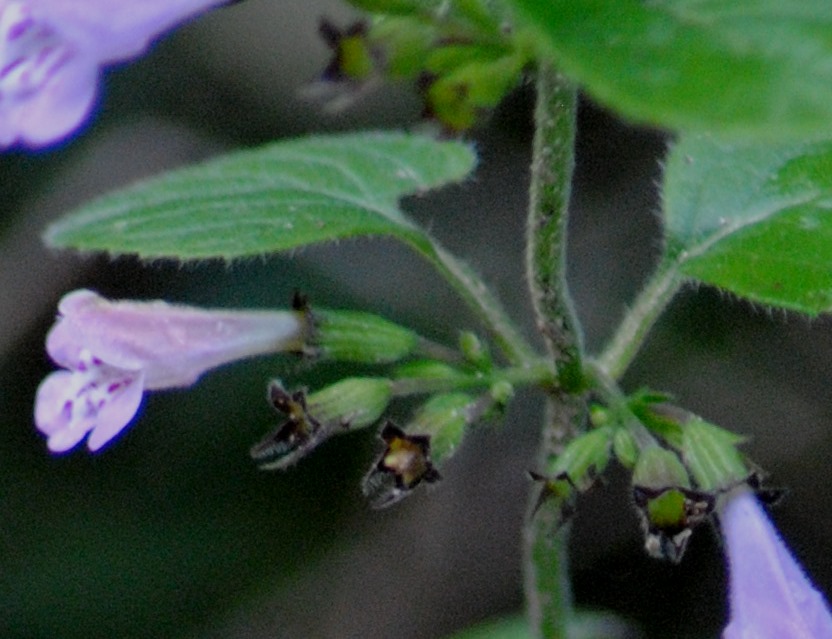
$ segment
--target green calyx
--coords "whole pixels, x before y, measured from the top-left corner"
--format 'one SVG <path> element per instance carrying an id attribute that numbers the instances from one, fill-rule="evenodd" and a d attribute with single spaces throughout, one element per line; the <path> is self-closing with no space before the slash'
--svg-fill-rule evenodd
<path id="1" fill-rule="evenodd" d="M 652 489 L 659 489 L 669 487 L 691 488 L 690 481 L 687 471 L 678 456 L 673 452 L 657 445 L 653 445 L 641 451 L 637 460 L 632 479 L 633 485 Z"/>
<path id="2" fill-rule="evenodd" d="M 602 427 L 588 432 L 572 440 L 564 449 L 549 465 L 546 470 L 546 474 L 551 477 L 557 477 L 565 473 L 579 490 L 586 490 L 593 483 L 594 479 L 604 471 L 609 461 L 614 428 Z"/>
<path id="3" fill-rule="evenodd" d="M 416 411 L 405 430 L 409 433 L 422 434 L 430 437 L 431 447 L 431 457 L 435 465 L 439 466 L 454 453 L 462 440 L 466 429 L 477 417 L 477 400 L 469 394 L 456 392 L 436 395 L 431 398 Z"/>
<path id="4" fill-rule="evenodd" d="M 310 394 L 307 399 L 308 412 L 324 423 L 336 423 L 345 428 L 353 429 L 366 427 L 378 421 L 390 402 L 392 394 L 391 381 L 387 378 L 353 377 L 341 380 L 323 389 Z"/>
<path id="5" fill-rule="evenodd" d="M 684 424 L 681 448 L 685 462 L 699 487 L 709 491 L 722 491 L 734 486 L 748 478 L 749 470 L 737 446 L 746 440 L 742 437 L 709 423 L 698 417 L 694 417 Z"/>
<path id="6" fill-rule="evenodd" d="M 293 392 L 287 391 L 279 380 L 273 380 L 269 387 L 269 398 L 273 407 L 283 416 L 283 420 L 277 428 L 252 447 L 250 454 L 263 470 L 285 469 L 294 464 L 333 434 L 368 426 L 376 422 L 388 406 L 392 393 L 390 380 L 383 378 L 356 378 L 342 380 L 319 391 L 309 394 L 302 390 Z"/>
<path id="7" fill-rule="evenodd" d="M 420 337 L 414 332 L 373 314 L 354 311 L 314 310 L 308 312 L 312 328 L 310 341 L 307 345 L 309 354 L 323 358 L 356 363 L 379 364 L 394 362 L 405 358 L 415 353 L 420 343 Z"/>
<path id="8" fill-rule="evenodd" d="M 529 476 L 541 486 L 533 512 L 537 511 L 545 501 L 553 499 L 558 502 L 560 510 L 560 519 L 558 526 L 564 523 L 573 515 L 575 508 L 574 500 L 577 494 L 586 491 L 594 484 L 595 478 L 605 470 L 610 458 L 614 428 L 605 426 L 588 432 L 572 440 L 559 455 L 551 460 L 544 472 L 530 471 Z"/>
<path id="9" fill-rule="evenodd" d="M 613 440 L 613 450 L 617 459 L 625 468 L 632 469 L 635 467 L 639 455 L 637 442 L 634 436 L 630 430 L 626 428 L 616 428 Z"/>

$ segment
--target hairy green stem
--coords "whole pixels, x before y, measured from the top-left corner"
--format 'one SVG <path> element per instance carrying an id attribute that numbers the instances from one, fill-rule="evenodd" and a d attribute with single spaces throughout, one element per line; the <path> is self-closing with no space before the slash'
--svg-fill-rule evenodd
<path id="1" fill-rule="evenodd" d="M 541 64 L 538 73 L 527 239 L 526 267 L 537 324 L 545 339 L 557 371 L 559 384 L 548 397 L 538 463 L 545 467 L 545 462 L 560 451 L 565 441 L 579 430 L 585 411 L 585 403 L 579 391 L 582 384 L 581 357 L 582 349 L 581 336 L 565 280 L 565 263 L 567 216 L 574 159 L 576 92 L 573 86 L 548 65 Z M 558 527 L 560 509 L 554 498 L 543 502 L 529 517 L 524 533 L 526 594 L 532 635 L 547 639 L 566 639 L 573 612 L 567 557 L 567 526 Z"/>
<path id="2" fill-rule="evenodd" d="M 476 272 L 445 249 L 435 241 L 419 234 L 412 243 L 413 247 L 429 260 L 488 328 L 497 345 L 512 365 L 528 365 L 539 360 L 539 356 L 508 316 L 500 303 Z"/>
<path id="3" fill-rule="evenodd" d="M 637 298 L 634 304 L 625 315 L 616 332 L 603 351 L 596 359 L 596 365 L 605 375 L 614 380 L 620 379 L 643 344 L 651 328 L 682 285 L 684 279 L 679 272 L 677 264 L 673 262 L 662 262 Z"/>
<path id="4" fill-rule="evenodd" d="M 419 394 L 446 392 L 453 390 L 476 389 L 487 389 L 500 382 L 506 382 L 515 387 L 521 387 L 533 385 L 549 389 L 555 387 L 555 380 L 552 368 L 548 361 L 539 358 L 536 363 L 530 362 L 522 366 L 499 369 L 490 372 L 477 375 L 463 375 L 448 377 L 406 377 L 395 379 L 392 384 L 393 395 L 398 397 Z"/>
<path id="5" fill-rule="evenodd" d="M 575 88 L 552 70 L 540 69 L 537 85 L 538 97 L 535 112 L 535 134 L 532 159 L 529 210 L 527 229 L 526 267 L 537 324 L 561 371 L 565 366 L 580 367 L 582 337 L 566 282 L 566 245 L 567 217 L 574 163 L 574 147 L 576 100 Z"/>
<path id="6" fill-rule="evenodd" d="M 465 358 L 460 351 L 426 338 L 420 336 L 416 354 L 423 357 L 444 362 L 455 366 L 464 365 L 466 362 Z"/>

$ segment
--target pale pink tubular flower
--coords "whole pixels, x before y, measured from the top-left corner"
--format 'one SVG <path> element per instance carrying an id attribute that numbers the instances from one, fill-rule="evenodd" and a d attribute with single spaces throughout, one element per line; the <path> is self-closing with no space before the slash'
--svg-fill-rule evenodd
<path id="1" fill-rule="evenodd" d="M 145 51 L 153 39 L 165 31 L 203 11 L 223 3 L 221 0 L 0 0 L 0 147 L 7 147 L 19 142 L 32 147 L 44 146 L 61 140 L 78 128 L 87 117 L 94 102 L 101 66 L 134 58 Z"/>
<path id="2" fill-rule="evenodd" d="M 832 615 L 821 593 L 813 587 L 801 567 L 790 553 L 758 501 L 750 490 L 743 490 L 730 497 L 721 514 L 720 520 L 727 548 L 730 588 L 730 621 L 723 634 L 723 639 L 832 639 Z"/>
<path id="3" fill-rule="evenodd" d="M 140 405 L 143 391 L 189 386 L 209 369 L 240 359 L 267 353 L 302 350 L 308 326 L 302 313 L 294 311 L 257 311 L 207 310 L 155 301 L 110 301 L 89 290 L 77 290 L 64 296 L 59 305 L 59 316 L 46 341 L 47 353 L 63 369 L 47 376 L 38 388 L 35 406 L 35 424 L 48 438 L 47 445 L 52 452 L 64 452 L 76 446 L 89 432 L 88 447 L 94 452 L 112 439 L 132 420 Z"/>

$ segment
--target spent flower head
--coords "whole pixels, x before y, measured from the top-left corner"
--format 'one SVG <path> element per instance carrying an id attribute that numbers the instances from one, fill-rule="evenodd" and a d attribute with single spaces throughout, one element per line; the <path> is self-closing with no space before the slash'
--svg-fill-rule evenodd
<path id="1" fill-rule="evenodd" d="M 392 388 L 390 380 L 384 378 L 350 377 L 308 395 L 304 390 L 288 392 L 279 380 L 272 380 L 268 391 L 270 403 L 284 418 L 277 428 L 252 447 L 251 455 L 264 470 L 285 469 L 296 463 L 333 434 L 362 428 L 371 425 L 378 420 L 390 401 Z"/>
<path id="2" fill-rule="evenodd" d="M 0 0 L 0 148 L 20 143 L 34 148 L 60 141 L 81 125 L 88 115 L 95 100 L 100 67 L 133 58 L 143 53 L 153 39 L 165 31 L 201 12 L 220 4 L 224 0 L 143 0 L 135 2 L 100 0 Z"/>
<path id="3" fill-rule="evenodd" d="M 140 405 L 143 391 L 190 386 L 209 369 L 240 359 L 267 353 L 302 350 L 307 330 L 305 314 L 294 311 L 254 311 L 208 310 L 156 301 L 110 301 L 89 290 L 77 290 L 66 295 L 59 304 L 59 315 L 46 340 L 47 351 L 54 362 L 64 369 L 50 374 L 38 388 L 35 407 L 35 424 L 48 438 L 48 447 L 54 452 L 63 452 L 75 447 L 89 432 L 88 447 L 96 451 L 113 438 L 132 420 Z"/>
<path id="4" fill-rule="evenodd" d="M 723 634 L 723 639 L 815 639 L 832 638 L 832 615 L 822 595 L 811 583 L 782 540 L 753 493 L 747 488 L 740 488 L 728 497 L 721 511 L 720 519 L 726 546 L 729 566 L 730 596 L 730 621 Z"/>

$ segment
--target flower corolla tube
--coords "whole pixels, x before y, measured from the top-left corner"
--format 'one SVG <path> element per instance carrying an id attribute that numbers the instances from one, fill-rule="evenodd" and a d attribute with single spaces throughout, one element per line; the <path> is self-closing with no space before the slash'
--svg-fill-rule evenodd
<path id="1" fill-rule="evenodd" d="M 108 301 L 93 291 L 81 289 L 65 295 L 58 305 L 59 315 L 46 340 L 47 354 L 63 369 L 49 374 L 37 389 L 34 414 L 36 427 L 47 436 L 47 447 L 54 452 L 63 452 L 73 448 L 89 434 L 87 444 L 90 450 L 96 451 L 121 432 L 138 411 L 144 391 L 191 386 L 206 370 L 243 358 L 269 353 L 302 351 L 308 324 L 303 313 L 296 311 L 261 311 L 209 310 L 157 301 Z"/>
<path id="2" fill-rule="evenodd" d="M 730 620 L 722 635 L 723 639 L 832 639 L 832 618 L 828 605 L 819 591 L 813 586 L 800 566 L 787 548 L 751 490 L 743 489 L 730 497 L 721 512 L 720 519 L 728 556 Z"/>
<path id="3" fill-rule="evenodd" d="M 140 56 L 158 35 L 197 14 L 222 3 L 221 0 L 0 0 L 0 149 L 19 143 L 32 147 L 41 147 L 64 139 L 85 121 L 95 101 L 100 67 Z"/>

